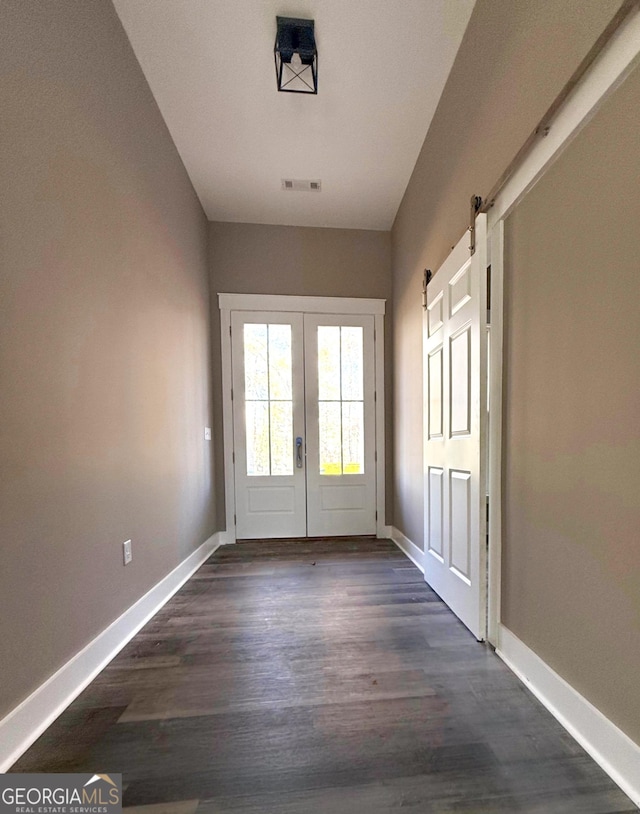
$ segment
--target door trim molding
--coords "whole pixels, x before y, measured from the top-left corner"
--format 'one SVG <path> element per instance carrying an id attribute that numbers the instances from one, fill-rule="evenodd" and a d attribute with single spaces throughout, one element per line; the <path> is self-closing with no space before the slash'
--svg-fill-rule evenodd
<path id="1" fill-rule="evenodd" d="M 225 510 L 226 528 L 224 534 L 225 543 L 236 543 L 235 502 L 234 444 L 231 351 L 231 309 L 220 306 L 221 338 L 221 362 L 222 384 L 224 467 L 225 493 Z"/>
<path id="2" fill-rule="evenodd" d="M 489 507 L 487 531 L 489 544 L 487 554 L 487 640 L 496 647 L 501 614 L 502 515 L 502 449 L 503 379 L 503 341 L 504 321 L 503 298 L 504 287 L 503 282 L 504 220 L 500 220 L 487 235 L 490 255 L 491 280 L 489 374 L 488 386 L 489 394 L 487 488 L 489 499 Z"/>
<path id="3" fill-rule="evenodd" d="M 231 337 L 231 311 L 269 311 L 331 314 L 348 316 L 363 315 L 374 316 L 375 333 L 374 338 L 375 402 L 376 472 L 376 520 L 377 537 L 386 537 L 385 513 L 386 509 L 385 434 L 384 343 L 384 319 L 386 300 L 380 299 L 274 295 L 218 293 L 218 302 L 220 313 L 224 464 L 226 530 L 222 532 L 224 543 L 234 543 L 237 538 L 236 531 L 232 378 Z"/>
<path id="4" fill-rule="evenodd" d="M 374 317 L 374 323 L 375 383 L 375 428 L 376 460 L 376 537 L 381 538 L 387 537 L 386 514 L 386 475 L 385 452 L 385 387 L 384 364 L 384 313 L 376 313 Z"/>
<path id="5" fill-rule="evenodd" d="M 385 314 L 386 299 L 378 299 L 304 296 L 219 293 L 218 297 L 220 310 L 265 311 L 271 311 L 354 315 L 358 314 L 367 315 Z"/>

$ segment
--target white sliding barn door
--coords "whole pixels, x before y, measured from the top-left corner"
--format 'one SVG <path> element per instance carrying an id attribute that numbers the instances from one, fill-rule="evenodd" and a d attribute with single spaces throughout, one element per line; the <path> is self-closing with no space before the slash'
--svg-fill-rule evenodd
<path id="1" fill-rule="evenodd" d="M 478 215 L 476 222 L 476 252 L 469 257 L 469 235 L 465 235 L 428 285 L 423 334 L 424 406 L 425 579 L 477 638 L 484 639 L 486 630 L 486 362 L 486 215 Z"/>

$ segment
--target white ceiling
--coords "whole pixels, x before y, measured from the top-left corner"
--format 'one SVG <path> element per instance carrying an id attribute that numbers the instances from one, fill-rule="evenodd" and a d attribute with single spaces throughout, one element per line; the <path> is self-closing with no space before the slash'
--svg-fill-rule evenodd
<path id="1" fill-rule="evenodd" d="M 114 0 L 115 6 L 204 209 L 210 220 L 387 230 L 391 227 L 476 0 Z M 277 15 L 314 19 L 318 52 L 318 96 L 277 92 L 273 54 Z M 322 179 L 322 192 L 291 192 L 281 190 L 282 178 Z"/>

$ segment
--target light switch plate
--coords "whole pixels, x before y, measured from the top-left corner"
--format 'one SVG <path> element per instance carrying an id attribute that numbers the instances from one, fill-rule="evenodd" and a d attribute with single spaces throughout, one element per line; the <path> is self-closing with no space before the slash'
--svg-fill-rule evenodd
<path id="1" fill-rule="evenodd" d="M 210 441 L 212 437 L 211 434 L 211 428 L 205 427 L 204 434 L 204 436 L 205 440 L 209 440 Z"/>
<path id="2" fill-rule="evenodd" d="M 128 540 L 123 543 L 123 561 L 125 566 L 129 564 L 132 560 L 132 541 Z"/>

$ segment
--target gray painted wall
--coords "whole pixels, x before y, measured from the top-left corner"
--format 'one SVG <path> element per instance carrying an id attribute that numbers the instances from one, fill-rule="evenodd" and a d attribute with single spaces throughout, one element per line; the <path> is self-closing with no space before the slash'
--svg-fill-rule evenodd
<path id="1" fill-rule="evenodd" d="M 505 567 L 502 618 L 519 637 L 634 739 L 640 741 L 640 706 L 636 679 L 640 666 L 639 522 L 638 353 L 638 182 L 640 149 L 637 124 L 639 78 L 636 74 L 614 97 L 509 220 L 508 230 L 505 453 Z M 394 297 L 395 525 L 418 545 L 423 545 L 422 457 L 422 376 L 420 282 L 423 268 L 437 269 L 467 227 L 470 195 L 486 195 L 616 11 L 620 0 L 479 0 L 392 230 Z"/>
<path id="2" fill-rule="evenodd" d="M 0 717 L 18 703 L 215 531 L 211 445 L 203 442 L 203 427 L 211 421 L 210 327 L 206 219 L 112 5 L 102 0 L 33 2 L 2 0 L 0 34 L 0 233 L 0 537 L 3 546 L 0 573 Z M 123 568 L 121 542 L 133 539 L 133 563 Z"/>
<path id="3" fill-rule="evenodd" d="M 640 743 L 640 463 L 640 208 L 640 136 L 637 123 L 640 106 L 640 69 L 635 70 L 506 222 L 506 303 L 503 616 L 505 624 L 631 737 Z"/>
<path id="4" fill-rule="evenodd" d="M 392 229 L 394 352 L 394 523 L 413 543 L 423 546 L 422 449 L 422 332 L 421 286 L 423 269 L 430 268 L 435 272 L 468 227 L 470 195 L 486 196 L 621 4 L 616 0 L 478 0 Z"/>
<path id="5" fill-rule="evenodd" d="M 244 293 L 316 296 L 380 298 L 387 300 L 386 333 L 390 332 L 391 292 L 390 234 L 379 231 L 275 226 L 234 223 L 209 223 L 209 244 L 212 298 L 211 303 L 214 370 L 214 412 L 216 417 L 215 446 L 218 519 L 220 527 L 225 528 L 224 497 L 220 352 L 220 325 L 217 293 Z M 392 458 L 392 398 L 391 342 L 390 336 L 386 346 L 385 401 L 387 424 L 387 516 L 390 522 L 392 510 L 391 462 Z"/>
<path id="6" fill-rule="evenodd" d="M 389 233 L 207 223 L 111 4 L 95 1 L 34 3 L 2 0 L 0 91 L 2 122 L 0 221 L 0 533 L 4 548 L 0 577 L 1 717 L 223 524 L 218 291 L 380 297 L 393 301 L 394 370 L 387 358 L 387 409 L 395 441 L 393 482 L 395 526 L 422 545 L 421 269 L 437 268 L 466 228 L 470 194 L 486 194 L 621 2 L 616 0 L 479 0 L 394 226 L 391 251 Z M 508 222 L 507 369 L 504 619 L 510 628 L 636 740 L 640 716 L 633 678 L 638 674 L 638 463 L 637 260 L 637 134 L 632 122 L 639 100 L 637 74 L 621 90 Z M 606 207 L 587 199 L 592 236 L 581 246 L 585 193 L 593 183 L 604 185 Z M 131 536 L 135 562 L 123 569 L 120 543 Z M 202 428 L 210 423 L 215 402 L 215 444 L 203 444 Z M 609 267 L 608 287 L 584 284 Z M 547 240 L 558 228 L 573 241 Z M 551 338 L 563 354 L 542 352 Z M 392 381 L 396 421 L 390 420 Z"/>

